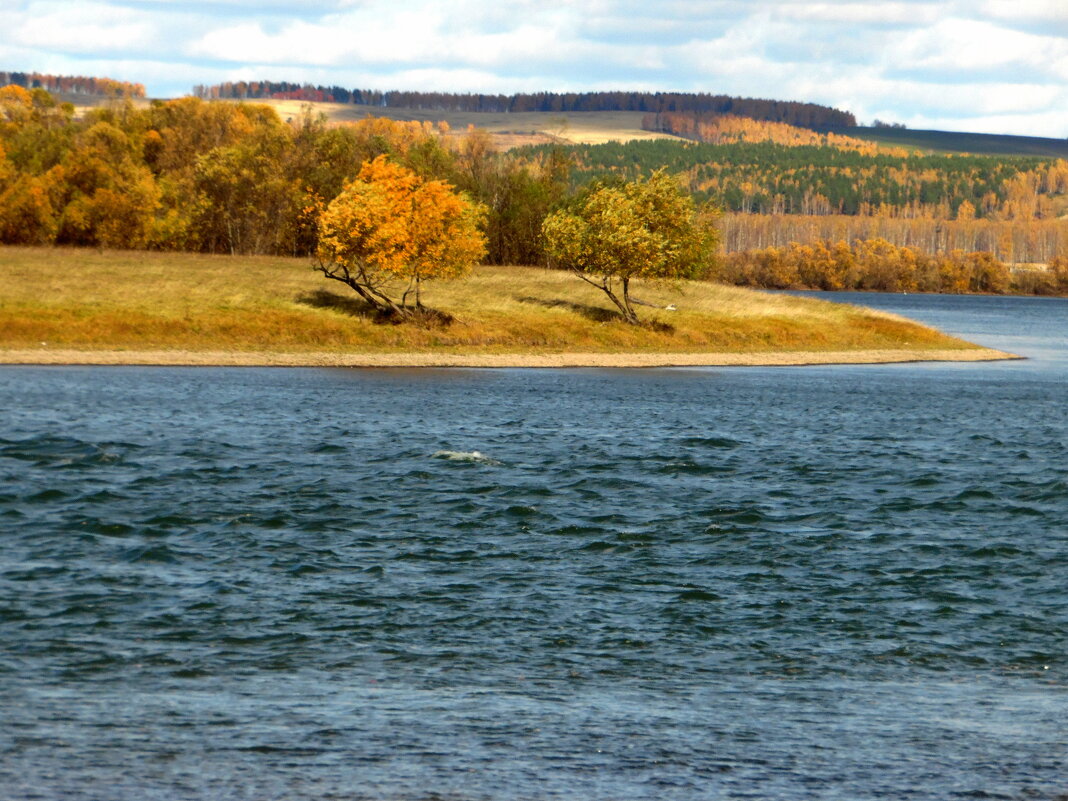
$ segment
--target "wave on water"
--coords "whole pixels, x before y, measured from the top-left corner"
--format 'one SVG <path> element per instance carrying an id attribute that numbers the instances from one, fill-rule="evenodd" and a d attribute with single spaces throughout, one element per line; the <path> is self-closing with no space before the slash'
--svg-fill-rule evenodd
<path id="1" fill-rule="evenodd" d="M 55 467 L 103 465 L 120 462 L 123 458 L 123 451 L 134 449 L 138 447 L 127 443 L 93 443 L 71 437 L 55 436 L 46 434 L 15 441 L 0 439 L 0 456 L 34 463 L 37 466 L 51 466 Z"/>
<path id="2" fill-rule="evenodd" d="M 782 798 L 1064 801 L 1068 624 L 1068 410 L 1063 401 L 1068 367 L 937 365 L 722 371 L 365 371 L 136 368 L 0 368 L 0 677 L 0 800 L 279 799 L 621 799 Z M 1048 320 L 1063 342 L 1063 305 Z"/>
<path id="3" fill-rule="evenodd" d="M 442 459 L 450 461 L 487 464 L 492 465 L 500 464 L 499 462 L 476 450 L 467 452 L 462 451 L 444 450 L 439 450 L 431 454 L 431 458 Z"/>

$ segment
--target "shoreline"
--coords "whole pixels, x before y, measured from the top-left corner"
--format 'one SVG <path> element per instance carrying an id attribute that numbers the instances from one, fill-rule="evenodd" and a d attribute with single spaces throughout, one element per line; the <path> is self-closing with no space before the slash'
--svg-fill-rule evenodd
<path id="1" fill-rule="evenodd" d="M 0 350 L 0 366 L 23 365 L 50 366 L 154 366 L 416 368 L 618 368 L 846 365 L 928 362 L 966 362 L 1018 360 L 1026 357 L 987 348 L 968 349 L 900 349 L 837 351 L 809 351 L 750 353 L 696 352 L 672 353 L 659 352 L 635 353 L 583 352 L 493 354 L 483 353 L 404 352 L 348 353 L 240 351 L 17 349 Z"/>

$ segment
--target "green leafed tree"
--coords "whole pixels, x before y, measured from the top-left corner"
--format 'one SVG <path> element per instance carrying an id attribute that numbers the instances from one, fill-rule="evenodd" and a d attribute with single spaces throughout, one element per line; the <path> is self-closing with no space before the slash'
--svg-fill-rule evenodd
<path id="1" fill-rule="evenodd" d="M 713 211 L 698 207 L 673 179 L 661 169 L 646 180 L 596 188 L 572 209 L 555 212 L 546 218 L 543 225 L 546 251 L 554 265 L 566 268 L 605 293 L 629 324 L 639 323 L 631 290 L 634 279 L 669 280 L 698 277 L 705 273 L 713 258 L 717 241 Z"/>

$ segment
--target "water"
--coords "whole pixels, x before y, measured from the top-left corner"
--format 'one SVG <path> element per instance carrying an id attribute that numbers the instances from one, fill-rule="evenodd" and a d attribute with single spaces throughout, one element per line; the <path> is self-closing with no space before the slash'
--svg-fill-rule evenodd
<path id="1" fill-rule="evenodd" d="M 763 369 L 450 371 L 0 367 L 0 797 L 8 799 L 958 799 L 1063 799 L 1068 789 L 1068 522 L 1067 301 L 867 295 L 847 298 L 900 311 L 1033 358 L 1016 363 Z"/>

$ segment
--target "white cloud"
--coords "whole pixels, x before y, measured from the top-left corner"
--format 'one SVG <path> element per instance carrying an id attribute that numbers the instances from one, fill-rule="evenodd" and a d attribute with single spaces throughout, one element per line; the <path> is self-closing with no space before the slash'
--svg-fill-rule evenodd
<path id="1" fill-rule="evenodd" d="M 1068 11 L 1065 7 L 1063 0 L 983 0 L 978 6 L 978 11 L 985 15 L 1004 20 L 1014 20 L 1041 21 L 1063 25 L 1068 19 Z"/>
<path id="2" fill-rule="evenodd" d="M 314 0 L 296 5 L 282 0 L 191 0 L 180 4 L 163 0 L 0 0 L 6 33 L 0 40 L 2 68 L 102 74 L 145 82 L 153 95 L 182 94 L 193 85 L 243 77 L 366 87 L 498 92 L 614 88 L 696 91 L 818 102 L 852 110 L 862 119 L 881 118 L 926 125 L 999 132 L 1012 130 L 1061 137 L 1068 135 L 1068 0 L 666 0 L 652 4 L 642 0 L 452 0 Z"/>
<path id="3" fill-rule="evenodd" d="M 1015 66 L 1041 72 L 1068 56 L 1068 42 L 1062 39 L 1005 29 L 989 22 L 954 19 L 946 19 L 931 27 L 911 32 L 890 49 L 890 53 L 897 62 L 917 68 L 958 72 L 986 72 L 994 69 Z"/>
<path id="4" fill-rule="evenodd" d="M 151 47 L 156 38 L 156 30 L 147 15 L 102 3 L 46 6 L 31 13 L 16 14 L 8 33 L 13 43 L 29 48 L 58 50 L 69 53 L 98 53 L 102 51 L 116 53 L 145 51 Z"/>
<path id="5" fill-rule="evenodd" d="M 785 4 L 777 14 L 785 19 L 842 25 L 868 24 L 873 25 L 898 25 L 911 26 L 931 23 L 939 18 L 939 10 L 936 4 L 920 4 L 904 2 L 815 2 L 811 3 Z"/>

